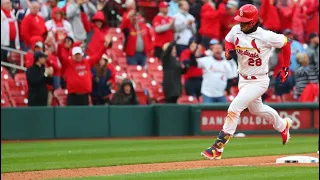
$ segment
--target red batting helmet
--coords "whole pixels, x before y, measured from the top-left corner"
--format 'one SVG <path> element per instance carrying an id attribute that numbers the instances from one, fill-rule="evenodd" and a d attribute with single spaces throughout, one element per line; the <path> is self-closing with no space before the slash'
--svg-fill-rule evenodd
<path id="1" fill-rule="evenodd" d="M 247 23 L 250 22 L 250 26 L 253 27 L 258 21 L 258 12 L 257 8 L 253 5 L 249 4 L 246 4 L 239 9 L 238 14 L 234 19 L 239 22 Z"/>

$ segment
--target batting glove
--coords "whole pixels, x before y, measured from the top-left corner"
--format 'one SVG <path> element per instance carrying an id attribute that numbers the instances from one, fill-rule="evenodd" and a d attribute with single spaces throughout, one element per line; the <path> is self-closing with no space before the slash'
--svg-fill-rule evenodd
<path id="1" fill-rule="evenodd" d="M 283 83 L 287 80 L 289 73 L 289 68 L 287 67 L 283 67 L 282 70 L 281 69 L 277 76 L 277 78 L 280 78 L 280 82 Z"/>

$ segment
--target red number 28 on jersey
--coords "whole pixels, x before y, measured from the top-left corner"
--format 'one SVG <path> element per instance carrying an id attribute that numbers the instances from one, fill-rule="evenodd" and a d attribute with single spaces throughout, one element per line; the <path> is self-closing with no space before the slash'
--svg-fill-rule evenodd
<path id="1" fill-rule="evenodd" d="M 249 58 L 248 61 L 248 65 L 251 66 L 261 66 L 262 65 L 262 61 L 259 57 L 258 59 Z"/>

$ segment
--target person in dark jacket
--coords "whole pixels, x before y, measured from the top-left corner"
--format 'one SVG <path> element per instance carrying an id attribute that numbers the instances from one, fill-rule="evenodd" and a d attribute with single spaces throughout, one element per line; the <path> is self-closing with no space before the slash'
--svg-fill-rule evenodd
<path id="1" fill-rule="evenodd" d="M 182 91 L 181 74 L 185 74 L 186 68 L 183 68 L 180 63 L 177 57 L 177 53 L 175 45 L 176 45 L 176 41 L 173 41 L 173 42 L 165 44 L 163 47 L 163 51 L 161 59 L 162 60 L 163 70 L 164 75 L 163 78 L 163 86 L 165 98 L 165 102 L 168 103 L 177 103 L 177 99 L 181 96 Z"/>
<path id="2" fill-rule="evenodd" d="M 111 105 L 135 105 L 139 104 L 136 94 L 135 90 L 132 83 L 129 79 L 124 79 L 126 80 L 123 80 L 121 85 L 117 92 L 114 94 L 111 101 Z"/>
<path id="3" fill-rule="evenodd" d="M 109 99 L 108 95 L 112 94 L 111 93 L 111 88 L 112 84 L 111 80 L 112 74 L 111 70 L 108 68 L 107 64 L 110 59 L 104 54 L 100 60 L 99 63 L 94 66 L 91 70 L 93 77 L 93 87 L 91 97 L 92 95 L 92 101 L 94 105 L 103 105 L 107 103 Z"/>
<path id="4" fill-rule="evenodd" d="M 28 85 L 28 106 L 47 106 L 48 100 L 48 93 L 47 84 L 52 84 L 53 82 L 52 76 L 53 74 L 53 67 L 45 68 L 45 64 L 47 59 L 47 56 L 41 52 L 35 52 L 34 57 L 34 64 L 30 67 L 28 68 L 26 73 Z"/>

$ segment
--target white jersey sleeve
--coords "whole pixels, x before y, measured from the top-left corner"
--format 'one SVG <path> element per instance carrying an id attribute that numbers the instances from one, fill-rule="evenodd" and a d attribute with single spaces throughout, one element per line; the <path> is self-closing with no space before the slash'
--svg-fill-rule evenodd
<path id="1" fill-rule="evenodd" d="M 239 31 L 240 31 L 240 25 L 234 25 L 227 35 L 226 35 L 225 39 L 227 42 L 234 43 L 235 39 L 234 40 L 236 32 Z"/>
<path id="2" fill-rule="evenodd" d="M 196 59 L 198 64 L 198 67 L 201 68 L 205 68 L 205 62 L 207 58 L 205 57 L 200 58 Z"/>
<path id="3" fill-rule="evenodd" d="M 265 42 L 268 47 L 281 48 L 287 43 L 287 37 L 282 34 L 278 34 L 274 32 L 267 30 L 266 29 L 263 33 L 264 38 L 263 36 Z"/>

